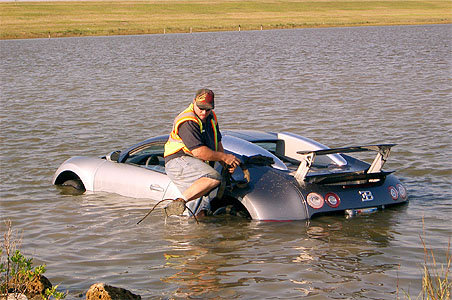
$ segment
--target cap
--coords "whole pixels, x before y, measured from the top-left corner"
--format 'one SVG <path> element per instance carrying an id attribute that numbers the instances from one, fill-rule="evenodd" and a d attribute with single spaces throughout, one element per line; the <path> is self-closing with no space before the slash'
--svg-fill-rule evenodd
<path id="1" fill-rule="evenodd" d="M 197 91 L 194 101 L 195 100 L 197 106 L 201 109 L 214 109 L 214 94 L 212 90 L 208 89 L 201 89 Z"/>

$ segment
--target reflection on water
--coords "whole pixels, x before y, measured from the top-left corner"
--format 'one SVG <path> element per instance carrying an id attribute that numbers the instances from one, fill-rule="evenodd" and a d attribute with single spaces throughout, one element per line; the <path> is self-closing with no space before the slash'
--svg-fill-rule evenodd
<path id="1" fill-rule="evenodd" d="M 68 299 L 75 299 L 94 282 L 105 282 L 127 288 L 147 299 L 326 299 L 395 299 L 402 289 L 416 297 L 420 288 L 423 251 L 419 236 L 425 231 L 425 243 L 432 248 L 438 263 L 442 263 L 452 229 L 450 218 L 452 212 L 451 115 L 451 25 L 420 26 L 338 28 L 158 35 L 0 41 L 1 118 L 0 129 L 1 157 L 0 187 L 1 221 L 10 219 L 15 229 L 23 233 L 23 249 L 37 264 L 46 263 L 50 280 L 69 292 Z M 152 136 L 169 133 L 174 114 L 184 109 L 199 87 L 211 87 L 216 93 L 216 109 L 222 129 L 244 128 L 298 133 L 333 147 L 377 143 L 398 143 L 384 168 L 395 170 L 408 189 L 410 202 L 406 205 L 348 219 L 344 216 L 325 216 L 306 222 L 261 223 L 229 218 L 208 218 L 199 225 L 192 221 L 172 219 L 165 226 L 162 214 L 151 214 L 141 225 L 135 225 L 151 207 L 151 203 L 106 193 L 67 195 L 51 185 L 52 174 L 65 159 L 78 155 L 101 156 Z"/>
<path id="2" fill-rule="evenodd" d="M 401 209 L 396 209 L 348 220 L 344 222 L 344 218 L 326 217 L 306 222 L 260 223 L 239 221 L 231 219 L 211 220 L 187 232 L 185 227 L 175 223 L 165 227 L 165 240 L 170 242 L 168 251 L 164 254 L 167 267 L 175 271 L 169 276 L 162 278 L 164 282 L 176 285 L 177 289 L 171 295 L 177 299 L 196 298 L 209 299 L 229 299 L 237 297 L 262 299 L 274 290 L 278 290 L 280 298 L 288 299 L 303 296 L 320 296 L 328 294 L 332 298 L 352 293 L 356 298 L 376 298 L 394 293 L 394 288 L 390 283 L 395 277 L 388 278 L 388 273 L 398 270 L 398 264 L 394 261 L 381 260 L 381 256 L 394 238 L 391 229 L 393 223 L 392 214 L 399 214 Z"/>

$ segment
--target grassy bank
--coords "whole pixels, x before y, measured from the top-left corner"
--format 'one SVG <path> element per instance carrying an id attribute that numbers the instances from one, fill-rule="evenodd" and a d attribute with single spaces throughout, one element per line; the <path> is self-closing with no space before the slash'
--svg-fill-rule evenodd
<path id="1" fill-rule="evenodd" d="M 148 1 L 92 1 L 18 2 L 0 2 L 0 39 L 52 37 L 163 33 L 238 30 L 240 24 L 241 30 L 311 27 L 383 25 L 452 23 L 452 2 L 448 0 L 305 0 L 298 1 L 290 0 L 233 0 L 229 1 L 219 0 L 152 0 Z"/>

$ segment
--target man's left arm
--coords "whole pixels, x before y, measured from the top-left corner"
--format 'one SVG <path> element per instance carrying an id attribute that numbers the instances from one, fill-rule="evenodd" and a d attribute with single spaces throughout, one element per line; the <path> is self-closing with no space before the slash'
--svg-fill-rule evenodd
<path id="1" fill-rule="evenodd" d="M 240 160 L 232 154 L 226 154 L 222 145 L 218 144 L 219 147 L 218 151 L 211 150 L 211 149 L 206 146 L 201 146 L 197 148 L 192 150 L 192 154 L 196 157 L 203 160 L 208 161 L 217 161 L 222 162 L 229 166 L 229 171 L 232 172 L 234 171 L 236 167 L 240 164 Z"/>

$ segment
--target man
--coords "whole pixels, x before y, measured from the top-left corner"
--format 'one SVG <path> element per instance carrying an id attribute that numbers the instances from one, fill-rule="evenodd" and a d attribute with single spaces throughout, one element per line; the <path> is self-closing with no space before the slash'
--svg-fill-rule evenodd
<path id="1" fill-rule="evenodd" d="M 232 173 L 240 163 L 239 159 L 233 155 L 224 153 L 217 118 L 214 112 L 214 92 L 208 89 L 198 90 L 192 103 L 182 112 L 175 118 L 171 134 L 165 146 L 165 167 L 167 174 L 181 192 L 183 196 L 183 200 L 187 202 L 187 205 L 195 215 L 205 215 L 210 208 L 209 201 L 202 197 L 218 186 L 221 181 L 221 175 L 212 167 L 215 160 L 220 162 Z M 197 202 L 191 200 L 199 199 Z"/>

